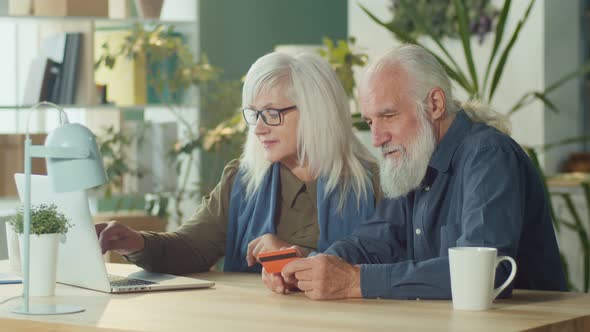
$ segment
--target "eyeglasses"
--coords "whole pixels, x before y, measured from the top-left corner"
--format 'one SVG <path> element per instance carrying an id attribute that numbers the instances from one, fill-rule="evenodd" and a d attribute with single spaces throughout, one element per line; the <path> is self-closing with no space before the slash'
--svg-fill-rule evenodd
<path id="1" fill-rule="evenodd" d="M 260 115 L 265 123 L 270 126 L 276 126 L 282 124 L 282 120 L 283 118 L 282 113 L 298 108 L 294 105 L 292 106 L 280 109 L 274 109 L 258 110 L 251 108 L 244 108 L 242 111 L 244 119 L 247 124 L 255 126 Z"/>

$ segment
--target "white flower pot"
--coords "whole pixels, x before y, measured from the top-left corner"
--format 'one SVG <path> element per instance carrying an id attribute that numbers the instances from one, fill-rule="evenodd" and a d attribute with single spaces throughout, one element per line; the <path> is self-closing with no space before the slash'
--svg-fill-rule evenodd
<path id="1" fill-rule="evenodd" d="M 30 234 L 30 253 L 29 276 L 29 296 L 52 296 L 55 294 L 56 272 L 58 249 L 60 234 L 44 234 L 40 235 Z M 19 234 L 19 240 L 22 264 L 24 264 L 24 247 L 22 234 Z"/>
<path id="2" fill-rule="evenodd" d="M 8 256 L 9 264 L 9 269 L 14 272 L 21 273 L 21 263 L 20 258 L 18 234 L 14 230 L 10 224 L 7 221 L 5 224 Z"/>

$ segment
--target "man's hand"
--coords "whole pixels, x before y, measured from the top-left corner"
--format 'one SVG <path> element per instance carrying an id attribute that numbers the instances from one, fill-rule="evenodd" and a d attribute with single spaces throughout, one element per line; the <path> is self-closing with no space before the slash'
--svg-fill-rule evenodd
<path id="1" fill-rule="evenodd" d="M 290 293 L 296 289 L 295 284 L 291 283 L 286 283 L 280 273 L 268 273 L 263 267 L 261 274 L 262 280 L 265 286 L 272 291 L 279 294 L 285 294 Z"/>
<path id="2" fill-rule="evenodd" d="M 338 299 L 345 298 L 358 298 L 362 297 L 360 286 L 360 267 L 351 265 L 340 258 L 335 256 L 321 254 L 310 258 L 298 259 L 287 264 L 283 269 L 282 274 L 284 281 L 289 284 L 293 283 L 310 298 L 316 300 Z"/>
<path id="3" fill-rule="evenodd" d="M 286 283 L 280 273 L 269 273 L 263 268 L 261 273 L 261 277 L 263 282 L 267 288 L 276 293 L 283 294 L 291 293 L 297 289 L 295 283 Z M 295 245 L 288 248 L 284 247 L 279 250 L 292 248 L 296 250 L 297 257 L 305 257 L 309 254 L 309 250 L 303 248 Z"/>
<path id="4" fill-rule="evenodd" d="M 145 244 L 143 236 L 138 232 L 116 221 L 111 221 L 107 223 L 100 223 L 95 225 L 95 229 L 98 237 L 101 249 L 103 254 L 110 250 L 111 250 L 121 255 L 127 255 L 142 250 Z"/>
<path id="5" fill-rule="evenodd" d="M 257 263 L 258 259 L 257 257 L 260 253 L 279 250 L 282 248 L 289 247 L 292 245 L 280 239 L 274 234 L 265 234 L 253 240 L 248 244 L 246 260 L 247 260 L 248 266 L 252 266 Z"/>

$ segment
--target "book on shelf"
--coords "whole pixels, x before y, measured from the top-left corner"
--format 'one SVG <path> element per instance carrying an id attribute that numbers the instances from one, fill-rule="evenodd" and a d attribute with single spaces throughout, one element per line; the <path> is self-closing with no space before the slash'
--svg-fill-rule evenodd
<path id="1" fill-rule="evenodd" d="M 52 96 L 52 91 L 54 90 L 60 68 L 60 65 L 49 58 L 44 56 L 40 56 L 32 60 L 29 67 L 29 71 L 26 83 L 26 88 L 23 95 L 22 103 L 25 105 L 31 105 L 44 100 L 51 100 Z"/>
<path id="2" fill-rule="evenodd" d="M 62 83 L 60 87 L 59 103 L 64 104 L 74 104 L 75 102 L 76 90 L 79 70 L 80 56 L 80 51 L 82 40 L 82 33 L 66 33 L 66 37 L 64 62 L 62 64 Z"/>
<path id="3" fill-rule="evenodd" d="M 60 104 L 75 104 L 76 91 L 80 62 L 80 52 L 82 41 L 82 33 L 69 32 L 67 33 L 59 33 L 46 37 L 43 41 L 41 47 L 41 52 L 42 56 L 50 60 L 50 64 L 52 76 L 47 77 L 52 80 L 46 84 L 50 86 L 47 94 L 43 95 L 41 100 L 45 100 Z M 33 65 L 30 70 L 33 78 L 40 75 L 34 72 L 38 71 L 40 66 L 37 63 L 36 68 Z M 34 90 L 35 85 L 31 85 L 27 84 L 27 90 Z M 36 81 L 31 81 L 32 84 Z"/>
<path id="4" fill-rule="evenodd" d="M 59 95 L 60 87 L 62 84 L 62 76 L 61 72 L 62 68 L 62 64 L 65 59 L 65 54 L 66 38 L 65 34 L 62 33 L 49 36 L 43 39 L 41 46 L 40 52 L 57 64 L 56 68 L 57 72 L 54 83 L 51 90 L 50 94 L 46 100 L 55 103 L 59 103 Z"/>

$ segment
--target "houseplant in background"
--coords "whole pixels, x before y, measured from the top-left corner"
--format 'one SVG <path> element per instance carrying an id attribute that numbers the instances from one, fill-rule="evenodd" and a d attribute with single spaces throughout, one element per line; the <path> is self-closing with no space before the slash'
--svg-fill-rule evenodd
<path id="1" fill-rule="evenodd" d="M 393 0 L 394 6 L 397 10 L 403 10 L 417 30 L 406 30 L 391 22 L 383 22 L 367 9 L 361 5 L 366 14 L 376 23 L 388 30 L 400 41 L 419 45 L 425 48 L 433 54 L 443 66 L 451 79 L 455 82 L 467 93 L 469 97 L 493 105 L 493 100 L 502 77 L 506 63 L 525 23 L 527 22 L 529 15 L 536 0 L 530 1 L 524 14 L 513 31 L 508 35 L 505 30 L 507 18 L 511 7 L 511 0 L 505 0 L 503 5 L 498 15 L 493 14 L 494 9 L 484 9 L 478 17 L 473 17 L 474 7 L 481 6 L 488 8 L 488 1 L 448 0 L 448 10 L 456 15 L 454 20 L 448 20 L 440 23 L 457 27 L 457 35 L 460 39 L 468 70 L 466 71 L 456 62 L 443 42 L 444 35 L 429 24 L 423 23 L 429 21 L 427 14 L 420 6 L 425 1 Z M 557 111 L 556 107 L 551 101 L 548 95 L 568 81 L 590 72 L 590 63 L 585 63 L 576 70 L 565 75 L 548 86 L 542 91 L 531 91 L 518 98 L 506 114 L 511 115 L 524 107 L 536 101 L 540 101 L 551 110 Z M 492 27 L 492 21 L 496 20 L 493 47 L 488 58 L 483 78 L 479 77 L 476 70 L 476 60 L 472 54 L 471 37 L 475 34 L 480 34 L 480 28 L 476 28 L 476 23 L 482 20 L 489 20 Z M 441 52 L 428 48 L 418 37 L 423 35 L 429 37 L 439 48 Z M 508 41 L 504 46 L 505 36 Z"/>
<path id="2" fill-rule="evenodd" d="M 134 204 L 138 199 L 130 199 L 124 195 L 120 196 L 124 191 L 124 180 L 133 177 L 139 178 L 143 177 L 142 170 L 131 163 L 128 157 L 129 150 L 133 144 L 140 145 L 144 134 L 144 128 L 150 124 L 147 123 L 132 134 L 121 130 L 116 130 L 113 125 L 103 128 L 102 132 L 97 138 L 98 147 L 103 159 L 108 180 L 110 181 L 97 190 L 101 191 L 101 195 L 106 199 L 112 201 L 114 206 L 113 210 L 117 211 L 122 208 L 130 210 L 138 209 L 143 209 L 143 203 L 136 207 Z"/>
<path id="3" fill-rule="evenodd" d="M 354 76 L 354 70 L 365 66 L 368 61 L 368 55 L 362 52 L 358 52 L 355 48 L 356 39 L 351 37 L 347 40 L 338 40 L 334 41 L 328 38 L 324 38 L 323 43 L 323 48 L 318 50 L 319 54 L 328 61 L 338 76 L 344 89 L 351 100 L 351 106 L 353 126 L 359 130 L 368 132 L 369 128 L 365 121 L 363 121 L 359 110 L 358 99 L 355 93 L 356 84 Z"/>
<path id="4" fill-rule="evenodd" d="M 30 267 L 31 271 L 30 290 L 30 296 L 53 296 L 55 292 L 56 272 L 59 239 L 64 236 L 72 225 L 68 219 L 64 214 L 57 210 L 57 206 L 53 204 L 40 204 L 32 206 L 31 210 Z M 22 234 L 24 227 L 23 209 L 21 208 L 15 217 L 9 220 L 8 222 L 15 232 L 19 235 L 19 239 L 21 251 L 21 257 L 25 257 L 22 252 L 23 244 Z"/>
<path id="5" fill-rule="evenodd" d="M 493 105 L 497 89 L 501 82 L 505 66 L 513 48 L 519 37 L 523 26 L 527 21 L 536 0 L 530 0 L 524 13 L 513 31 L 507 32 L 505 28 L 512 1 L 505 0 L 498 14 L 494 8 L 489 6 L 489 1 L 450 0 L 442 1 L 431 7 L 424 1 L 402 0 L 392 0 L 391 10 L 395 10 L 394 15 L 402 16 L 390 22 L 383 22 L 361 4 L 361 9 L 376 23 L 388 30 L 401 42 L 417 44 L 431 52 L 443 66 L 450 78 L 472 98 Z M 558 194 L 564 201 L 573 221 L 558 218 L 554 211 L 553 202 L 550 206 L 555 228 L 559 233 L 561 224 L 577 233 L 583 252 L 583 291 L 590 291 L 590 246 L 586 232 L 569 194 Z M 541 91 L 530 91 L 523 94 L 508 110 L 506 114 L 510 116 L 537 100 L 550 110 L 558 112 L 556 105 L 551 101 L 550 93 L 569 81 L 590 72 L 590 62 L 587 62 L 575 70 L 561 77 Z M 476 68 L 476 60 L 472 53 L 471 41 L 474 35 L 484 33 L 488 27 L 494 31 L 493 46 L 487 60 L 483 78 L 478 76 Z M 460 39 L 467 70 L 463 69 L 450 54 L 442 39 L 454 35 Z M 542 171 L 536 154 L 559 145 L 589 139 L 586 137 L 577 137 L 539 147 L 524 147 L 537 167 Z M 431 24 L 432 13 L 428 10 L 442 10 L 444 18 L 436 24 Z M 427 36 L 438 46 L 438 50 L 429 49 L 421 40 L 420 36 Z M 590 209 L 590 193 L 587 189 L 587 184 L 582 184 L 586 199 Z M 495 30 L 491 27 L 496 19 Z M 567 274 L 567 263 L 564 259 Z M 442 5 L 446 1 L 446 9 Z"/>
<path id="6" fill-rule="evenodd" d="M 241 82 L 229 81 L 222 81 L 220 77 L 221 69 L 210 64 L 206 55 L 197 60 L 190 48 L 173 26 L 157 25 L 151 28 L 136 23 L 121 44 L 117 45 L 102 44 L 101 53 L 94 66 L 112 68 L 117 60 L 123 58 L 145 58 L 145 64 L 148 89 L 152 95 L 153 101 L 165 106 L 174 116 L 180 126 L 181 136 L 174 146 L 170 146 L 167 157 L 171 165 L 180 174 L 176 188 L 146 194 L 146 208 L 150 214 L 162 217 L 172 217 L 178 222 L 182 222 L 184 218 L 181 206 L 183 202 L 207 191 L 213 185 L 190 181 L 194 174 L 200 171 L 195 167 L 198 151 L 209 152 L 214 164 L 222 164 L 216 160 L 222 158 L 232 158 L 239 154 L 230 153 L 231 157 L 224 155 L 218 157 L 218 152 L 222 146 L 235 150 L 235 143 L 245 131 L 245 127 L 238 121 L 239 113 Z M 201 97 L 201 127 L 182 114 L 182 96 L 193 87 L 199 87 Z M 134 172 L 128 167 L 119 171 Z M 124 160 L 125 156 L 118 155 L 114 158 Z M 205 180 L 209 180 L 216 177 L 212 174 Z M 206 114 L 216 114 L 213 118 Z"/>

